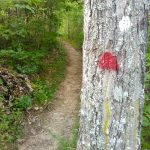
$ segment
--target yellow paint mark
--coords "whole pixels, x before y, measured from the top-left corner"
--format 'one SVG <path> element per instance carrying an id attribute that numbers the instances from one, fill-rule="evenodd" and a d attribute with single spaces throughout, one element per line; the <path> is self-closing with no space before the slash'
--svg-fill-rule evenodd
<path id="1" fill-rule="evenodd" d="M 135 122 L 134 131 L 134 137 L 132 138 L 137 139 L 138 133 L 139 119 L 139 100 L 135 100 L 134 105 L 135 110 L 134 115 Z M 134 143 L 135 141 L 134 145 L 137 145 L 136 141 L 137 142 L 135 139 Z"/>
<path id="2" fill-rule="evenodd" d="M 112 79 L 114 78 L 112 78 L 113 76 L 108 72 L 110 71 L 106 72 L 106 78 L 104 79 L 106 82 L 106 84 L 104 84 L 103 93 L 104 97 L 103 106 L 104 110 L 104 114 L 102 115 L 104 115 L 104 119 L 103 130 L 105 138 L 105 149 L 108 149 L 108 143 L 109 139 L 108 141 L 109 129 L 111 115 L 110 102 L 110 94 Z"/>
<path id="3" fill-rule="evenodd" d="M 105 142 L 107 145 L 108 143 L 108 138 L 109 130 L 110 118 L 111 114 L 110 109 L 110 105 L 108 100 L 105 100 L 104 103 L 105 113 L 104 126 Z"/>

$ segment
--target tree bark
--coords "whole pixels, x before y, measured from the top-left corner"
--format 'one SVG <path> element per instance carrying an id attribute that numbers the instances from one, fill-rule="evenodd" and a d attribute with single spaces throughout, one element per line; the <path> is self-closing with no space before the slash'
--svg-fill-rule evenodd
<path id="1" fill-rule="evenodd" d="M 141 134 L 142 112 L 144 101 L 144 87 L 145 65 L 145 53 L 147 45 L 147 23 L 148 1 L 144 0 L 84 0 L 84 33 L 83 56 L 83 80 L 81 94 L 81 105 L 80 128 L 79 139 L 78 141 L 77 150 L 141 150 L 140 136 Z M 99 57 L 106 51 L 111 52 L 117 59 L 119 66 L 118 71 L 107 69 L 103 69 L 99 68 L 98 63 Z"/>

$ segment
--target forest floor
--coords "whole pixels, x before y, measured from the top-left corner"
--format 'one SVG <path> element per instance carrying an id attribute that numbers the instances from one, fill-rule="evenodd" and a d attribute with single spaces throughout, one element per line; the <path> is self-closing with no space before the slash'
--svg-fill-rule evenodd
<path id="1" fill-rule="evenodd" d="M 65 80 L 62 82 L 58 91 L 56 94 L 55 99 L 53 103 L 49 108 L 42 111 L 31 112 L 28 117 L 33 122 L 27 121 L 26 120 L 25 127 L 25 137 L 20 141 L 18 146 L 20 150 L 58 150 L 59 142 L 59 140 L 63 139 L 71 139 L 72 135 L 72 129 L 75 122 L 78 117 L 79 113 L 80 99 L 81 77 L 81 69 L 82 63 L 81 59 L 82 53 L 74 49 L 71 45 L 65 42 L 64 44 L 66 51 L 67 49 L 68 63 L 67 70 Z"/>

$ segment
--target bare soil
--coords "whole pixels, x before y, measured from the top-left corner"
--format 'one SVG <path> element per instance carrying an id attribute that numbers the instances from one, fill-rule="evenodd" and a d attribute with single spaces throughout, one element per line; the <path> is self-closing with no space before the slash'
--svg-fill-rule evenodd
<path id="1" fill-rule="evenodd" d="M 64 82 L 63 81 L 56 95 L 53 106 L 52 104 L 50 108 L 51 109 L 47 109 L 41 112 L 38 109 L 37 113 L 30 114 L 28 118 L 30 120 L 25 123 L 25 136 L 23 140 L 21 140 L 19 146 L 18 144 L 19 150 L 58 150 L 58 146 L 59 138 L 66 138 L 70 139 L 72 135 L 72 129 L 75 121 L 79 113 L 80 98 L 81 78 L 81 65 L 82 67 L 81 58 L 81 52 L 80 52 L 76 50 L 69 44 L 65 42 L 64 44 L 67 51 L 68 59 L 67 73 Z"/>

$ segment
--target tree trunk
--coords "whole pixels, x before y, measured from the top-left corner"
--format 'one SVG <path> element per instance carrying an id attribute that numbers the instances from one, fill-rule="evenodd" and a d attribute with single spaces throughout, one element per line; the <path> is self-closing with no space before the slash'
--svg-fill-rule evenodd
<path id="1" fill-rule="evenodd" d="M 148 1 L 144 0 L 84 0 L 84 34 L 83 57 L 83 81 L 81 99 L 81 109 L 80 130 L 77 150 L 140 150 L 141 148 L 140 138 L 141 132 L 142 112 L 144 101 L 144 86 L 145 64 L 145 53 L 147 45 L 147 23 Z M 118 65 L 117 69 L 105 68 L 99 67 L 99 59 L 105 51 L 112 53 L 113 57 L 117 59 Z"/>

